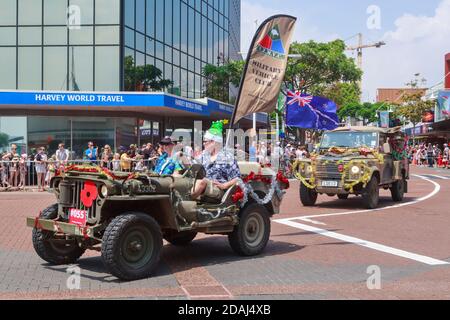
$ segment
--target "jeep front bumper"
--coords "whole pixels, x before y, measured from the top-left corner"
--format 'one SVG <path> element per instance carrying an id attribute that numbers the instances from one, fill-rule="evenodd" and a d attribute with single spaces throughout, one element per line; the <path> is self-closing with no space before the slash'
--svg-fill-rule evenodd
<path id="1" fill-rule="evenodd" d="M 76 225 L 57 221 L 53 220 L 49 220 L 37 218 L 27 218 L 27 226 L 33 228 L 41 230 L 49 231 L 61 234 L 72 236 L 82 237 L 86 239 L 94 238 L 95 227 L 83 227 Z"/>

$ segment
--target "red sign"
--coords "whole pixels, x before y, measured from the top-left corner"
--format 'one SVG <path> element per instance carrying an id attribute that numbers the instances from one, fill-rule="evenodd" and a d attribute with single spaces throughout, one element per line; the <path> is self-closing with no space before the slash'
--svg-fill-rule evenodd
<path id="1" fill-rule="evenodd" d="M 69 214 L 69 223 L 77 225 L 81 227 L 85 227 L 87 222 L 87 212 L 86 210 L 70 209 Z"/>
<path id="2" fill-rule="evenodd" d="M 422 121 L 424 123 L 430 123 L 434 122 L 434 111 L 428 111 L 423 114 Z"/>

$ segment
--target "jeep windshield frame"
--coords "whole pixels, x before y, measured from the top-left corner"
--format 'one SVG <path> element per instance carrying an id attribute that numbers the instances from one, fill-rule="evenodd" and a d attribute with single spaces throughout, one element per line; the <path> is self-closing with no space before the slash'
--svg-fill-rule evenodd
<path id="1" fill-rule="evenodd" d="M 333 147 L 346 148 L 352 149 L 353 148 L 369 147 L 370 148 L 379 148 L 379 133 L 374 131 L 372 132 L 350 131 L 340 131 L 338 132 L 326 132 L 322 137 L 320 145 L 320 149 L 329 149 Z"/>

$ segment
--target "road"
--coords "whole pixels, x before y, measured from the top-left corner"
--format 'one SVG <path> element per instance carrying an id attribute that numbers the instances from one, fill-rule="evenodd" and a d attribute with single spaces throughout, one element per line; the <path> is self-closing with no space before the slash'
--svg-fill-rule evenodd
<path id="1" fill-rule="evenodd" d="M 39 211 L 54 202 L 53 195 L 38 193 L 0 193 L 0 299 L 130 298 L 135 299 L 307 299 L 450 299 L 450 171 L 413 167 L 408 196 L 402 204 L 391 202 L 389 191 L 382 191 L 381 206 L 378 210 L 361 210 L 361 198 L 353 197 L 346 201 L 320 195 L 317 207 L 304 208 L 298 200 L 298 182 L 293 182 L 282 206 L 282 213 L 273 219 L 271 240 L 264 254 L 254 258 L 243 258 L 235 256 L 229 247 L 226 236 L 201 236 L 188 247 L 182 249 L 165 244 L 161 263 L 154 277 L 134 282 L 122 282 L 107 274 L 98 253 L 88 252 L 70 272 L 80 272 L 80 289 L 70 290 L 66 283 L 71 279 L 66 266 L 49 266 L 34 253 L 31 241 L 31 230 L 25 227 L 25 217 L 37 215 Z"/>

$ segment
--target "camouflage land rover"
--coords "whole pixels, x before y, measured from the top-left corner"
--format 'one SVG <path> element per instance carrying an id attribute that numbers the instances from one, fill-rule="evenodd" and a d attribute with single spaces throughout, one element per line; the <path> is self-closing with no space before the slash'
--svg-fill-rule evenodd
<path id="1" fill-rule="evenodd" d="M 251 194 L 244 203 L 240 185 L 230 188 L 221 200 L 203 198 L 199 201 L 193 201 L 190 196 L 195 180 L 204 178 L 205 172 L 203 167 L 195 165 L 185 172 L 183 177 L 160 176 L 111 172 L 97 167 L 72 166 L 52 179 L 51 184 L 57 199 L 57 203 L 42 211 L 37 218 L 27 218 L 27 225 L 33 228 L 32 237 L 34 247 L 39 257 L 52 264 L 73 264 L 89 249 L 101 252 L 103 261 L 110 273 L 121 279 L 131 280 L 149 277 L 157 266 L 159 261 L 164 239 L 174 245 L 181 246 L 190 243 L 198 233 L 228 235 L 230 245 L 237 254 L 247 256 L 257 255 L 265 249 L 270 235 L 270 217 L 278 213 L 284 190 L 289 185 L 269 168 L 262 168 L 256 163 L 241 163 L 240 168 L 246 188 L 251 185 Z M 264 201 L 268 193 L 273 194 L 270 201 Z M 251 182 L 248 176 L 252 176 Z"/>
<path id="2" fill-rule="evenodd" d="M 326 194 L 330 196 L 337 196 L 341 199 L 347 199 L 350 194 L 361 195 L 365 207 L 369 209 L 377 208 L 379 201 L 379 188 L 390 189 L 394 201 L 402 201 L 404 196 L 408 189 L 409 165 L 406 152 L 407 140 L 399 128 L 391 129 L 384 129 L 373 127 L 346 127 L 325 133 L 317 150 L 310 159 L 294 162 L 294 171 L 297 178 L 301 181 L 300 194 L 300 200 L 304 206 L 314 206 L 319 194 Z"/>

